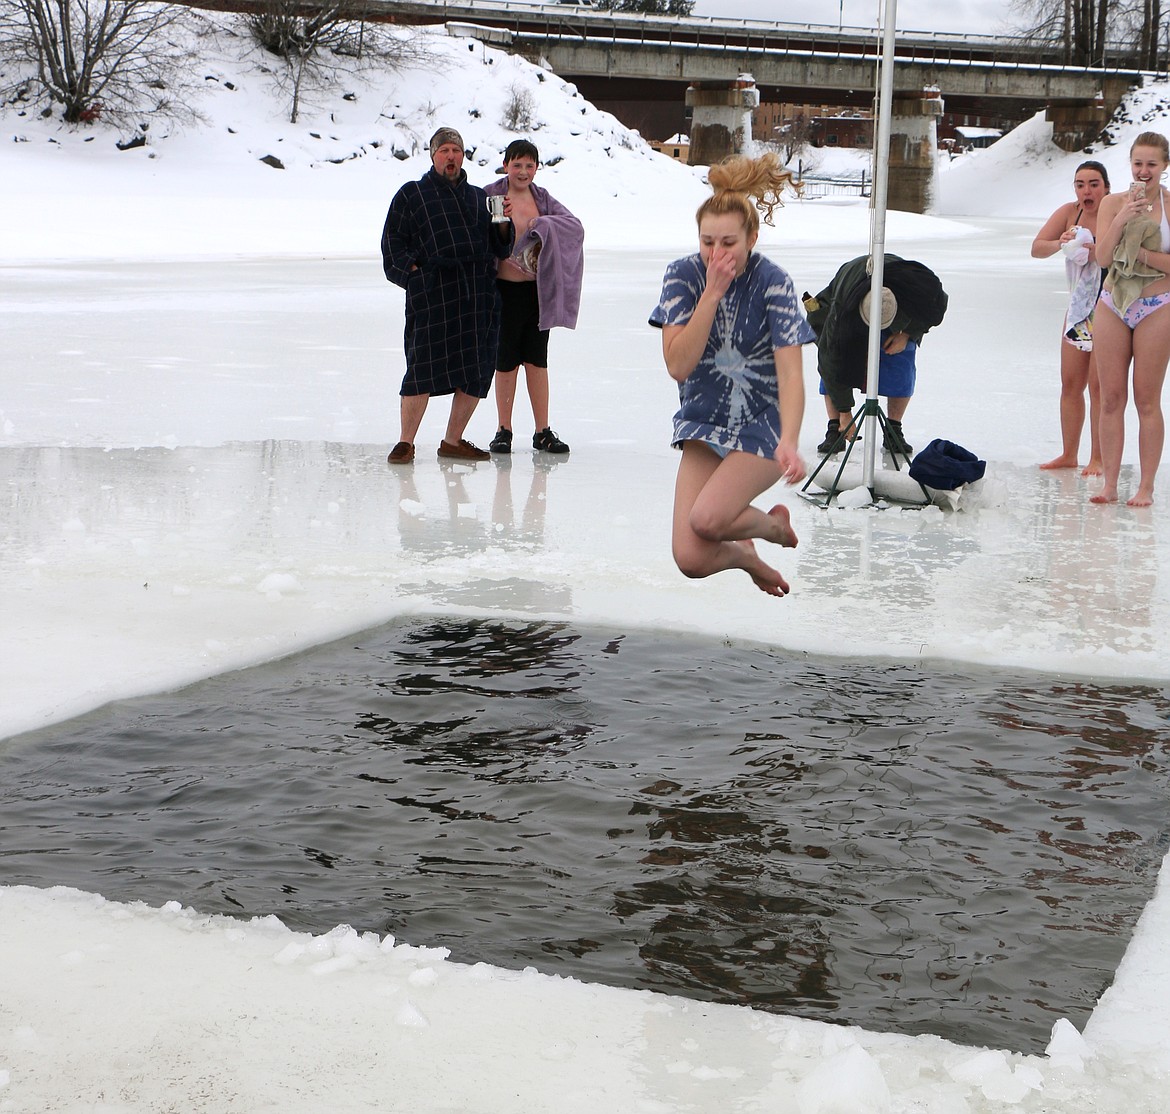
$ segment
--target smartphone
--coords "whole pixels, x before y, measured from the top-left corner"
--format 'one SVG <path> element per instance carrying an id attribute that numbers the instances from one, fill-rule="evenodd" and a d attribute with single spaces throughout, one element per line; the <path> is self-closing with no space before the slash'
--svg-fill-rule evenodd
<path id="1" fill-rule="evenodd" d="M 1144 199 L 1146 195 L 1146 183 L 1141 181 L 1136 181 L 1131 184 L 1129 192 L 1132 200 L 1137 200 Z"/>

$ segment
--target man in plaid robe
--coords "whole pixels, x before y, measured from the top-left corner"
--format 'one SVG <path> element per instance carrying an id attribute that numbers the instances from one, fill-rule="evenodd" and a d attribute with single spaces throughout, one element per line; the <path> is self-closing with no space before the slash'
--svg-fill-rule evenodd
<path id="1" fill-rule="evenodd" d="M 497 260 L 509 256 L 514 236 L 511 220 L 492 221 L 483 189 L 471 185 L 463 168 L 464 144 L 457 130 L 441 127 L 429 141 L 433 166 L 421 179 L 403 184 L 390 204 L 381 240 L 385 277 L 406 290 L 405 349 L 407 369 L 401 389 L 401 436 L 388 458 L 393 465 L 414 460 L 414 441 L 431 395 L 452 394 L 450 418 L 437 454 L 442 458 L 485 461 L 491 456 L 462 437 L 479 400 L 487 396 L 492 382 L 499 327 L 499 299 L 495 281 Z"/>

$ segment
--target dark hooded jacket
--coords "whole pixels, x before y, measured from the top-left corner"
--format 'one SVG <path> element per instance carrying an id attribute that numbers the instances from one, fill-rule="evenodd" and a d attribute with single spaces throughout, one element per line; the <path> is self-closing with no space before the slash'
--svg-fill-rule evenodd
<path id="1" fill-rule="evenodd" d="M 803 297 L 809 324 L 817 334 L 818 369 L 828 395 L 839 411 L 846 412 L 853 408 L 853 389 L 866 389 L 869 327 L 860 316 L 860 304 L 872 286 L 867 267 L 869 256 L 861 256 L 841 266 L 829 285 L 813 298 L 806 293 Z M 918 345 L 928 330 L 941 322 L 947 309 L 948 299 L 937 276 L 922 263 L 886 253 L 884 268 L 884 285 L 892 291 L 897 301 L 897 313 L 885 332 L 905 332 Z"/>
<path id="2" fill-rule="evenodd" d="M 386 278 L 406 290 L 405 351 L 407 369 L 401 395 L 448 394 L 460 389 L 481 399 L 488 394 L 493 376 L 500 321 L 499 301 L 495 280 L 497 260 L 509 256 L 514 235 L 511 222 L 492 223 L 483 189 L 469 184 L 465 171 L 452 183 L 432 168 L 419 180 L 403 184 L 391 202 L 383 230 L 381 245 Z"/>

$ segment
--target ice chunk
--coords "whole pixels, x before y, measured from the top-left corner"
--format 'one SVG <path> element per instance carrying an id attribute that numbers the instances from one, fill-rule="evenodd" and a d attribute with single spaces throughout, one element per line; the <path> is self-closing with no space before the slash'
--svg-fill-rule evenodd
<path id="1" fill-rule="evenodd" d="M 419 1028 L 429 1027 L 429 1021 L 415 1005 L 408 999 L 401 1006 L 397 1012 L 395 1019 L 398 1024 L 406 1027 Z"/>
<path id="2" fill-rule="evenodd" d="M 262 579 L 257 588 L 259 592 L 273 599 L 278 599 L 287 594 L 294 594 L 302 591 L 300 583 L 296 576 L 290 573 L 271 573 Z"/>
<path id="3" fill-rule="evenodd" d="M 297 962 L 305 952 L 305 948 L 302 944 L 295 942 L 290 942 L 274 956 L 274 962 L 279 965 L 290 965 Z"/>
<path id="4" fill-rule="evenodd" d="M 316 976 L 327 976 L 338 972 L 351 969 L 359 965 L 356 957 L 352 955 L 338 955 L 317 963 L 310 968 L 311 973 Z"/>
<path id="5" fill-rule="evenodd" d="M 1033 1066 L 1025 1065 L 1013 1070 L 1009 1056 L 1002 1051 L 984 1050 L 949 1069 L 953 1079 L 978 1087 L 986 1098 L 993 1101 L 1018 1103 L 1032 1090 L 1042 1087 L 1043 1079 L 1039 1071 Z"/>
<path id="6" fill-rule="evenodd" d="M 1061 1018 L 1053 1025 L 1051 1038 L 1045 1053 L 1053 1063 L 1080 1071 L 1084 1069 L 1084 1062 L 1093 1057 L 1093 1051 L 1081 1034 L 1072 1023 L 1065 1018 Z"/>
<path id="7" fill-rule="evenodd" d="M 854 1045 L 824 1060 L 798 1085 L 796 1093 L 801 1114 L 883 1114 L 890 1110 L 890 1094 L 884 1075 L 873 1057 L 859 1045 Z"/>
<path id="8" fill-rule="evenodd" d="M 838 492 L 836 499 L 836 505 L 848 509 L 856 509 L 868 506 L 872 503 L 872 498 L 868 488 L 861 486 Z"/>

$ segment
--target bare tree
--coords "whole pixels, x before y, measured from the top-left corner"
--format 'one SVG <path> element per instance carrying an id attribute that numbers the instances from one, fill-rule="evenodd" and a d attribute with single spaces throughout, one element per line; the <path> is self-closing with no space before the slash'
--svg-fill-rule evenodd
<path id="1" fill-rule="evenodd" d="M 800 113 L 782 122 L 781 126 L 775 129 L 775 141 L 786 165 L 791 165 L 804 155 L 811 146 L 816 133 L 815 123 L 812 118 Z"/>
<path id="2" fill-rule="evenodd" d="M 340 3 L 326 4 L 310 11 L 296 0 L 270 0 L 245 18 L 253 38 L 262 48 L 281 59 L 286 66 L 291 87 L 290 121 L 296 123 L 299 117 L 302 88 L 321 51 L 338 46 L 350 38 L 352 21 L 342 15 L 343 9 Z M 356 52 L 360 58 L 360 44 Z M 360 29 L 357 37 L 360 42 Z"/>
<path id="3" fill-rule="evenodd" d="M 1042 42 L 1048 42 L 1059 48 L 1064 63 L 1088 66 L 1099 64 L 1103 55 L 1110 14 L 1117 0 L 1017 0 L 1013 8 L 1022 17 L 1024 24 L 1020 30 L 1025 37 Z"/>
<path id="4" fill-rule="evenodd" d="M 430 56 L 412 35 L 383 28 L 366 20 L 364 5 L 353 0 L 325 0 L 317 6 L 299 0 L 266 0 L 243 18 L 250 34 L 259 47 L 283 61 L 290 99 L 290 123 L 298 122 L 304 93 L 315 82 L 332 80 L 340 69 L 352 69 L 371 59 L 392 66 L 429 60 Z"/>
<path id="5" fill-rule="evenodd" d="M 1050 43 L 1059 50 L 1064 63 L 1085 66 L 1100 66 L 1120 52 L 1127 55 L 1130 63 L 1153 71 L 1159 67 L 1159 35 L 1163 33 L 1161 0 L 1016 0 L 1012 8 L 1020 19 L 1019 30 L 1021 36 L 1035 41 Z"/>
<path id="6" fill-rule="evenodd" d="M 50 100 L 61 105 L 64 120 L 70 123 L 92 122 L 100 117 L 119 119 L 133 113 L 180 111 L 181 105 L 169 93 L 174 75 L 174 51 L 163 42 L 167 28 L 186 13 L 183 8 L 140 0 L 0 0 L 0 45 L 24 72 L 18 79 L 21 83 L 36 82 Z"/>
<path id="7" fill-rule="evenodd" d="M 694 0 L 597 0 L 594 6 L 602 10 L 610 10 L 620 12 L 638 12 L 650 14 L 661 14 L 689 16 L 694 8 Z"/>
<path id="8" fill-rule="evenodd" d="M 512 85 L 504 107 L 502 122 L 503 126 L 512 132 L 522 132 L 532 130 L 535 124 L 536 102 L 532 92 L 517 85 Z"/>
<path id="9" fill-rule="evenodd" d="M 1159 34 L 1163 32 L 1161 0 L 1140 0 L 1140 18 L 1137 30 L 1138 52 L 1138 64 L 1141 68 L 1152 71 L 1159 69 Z"/>

